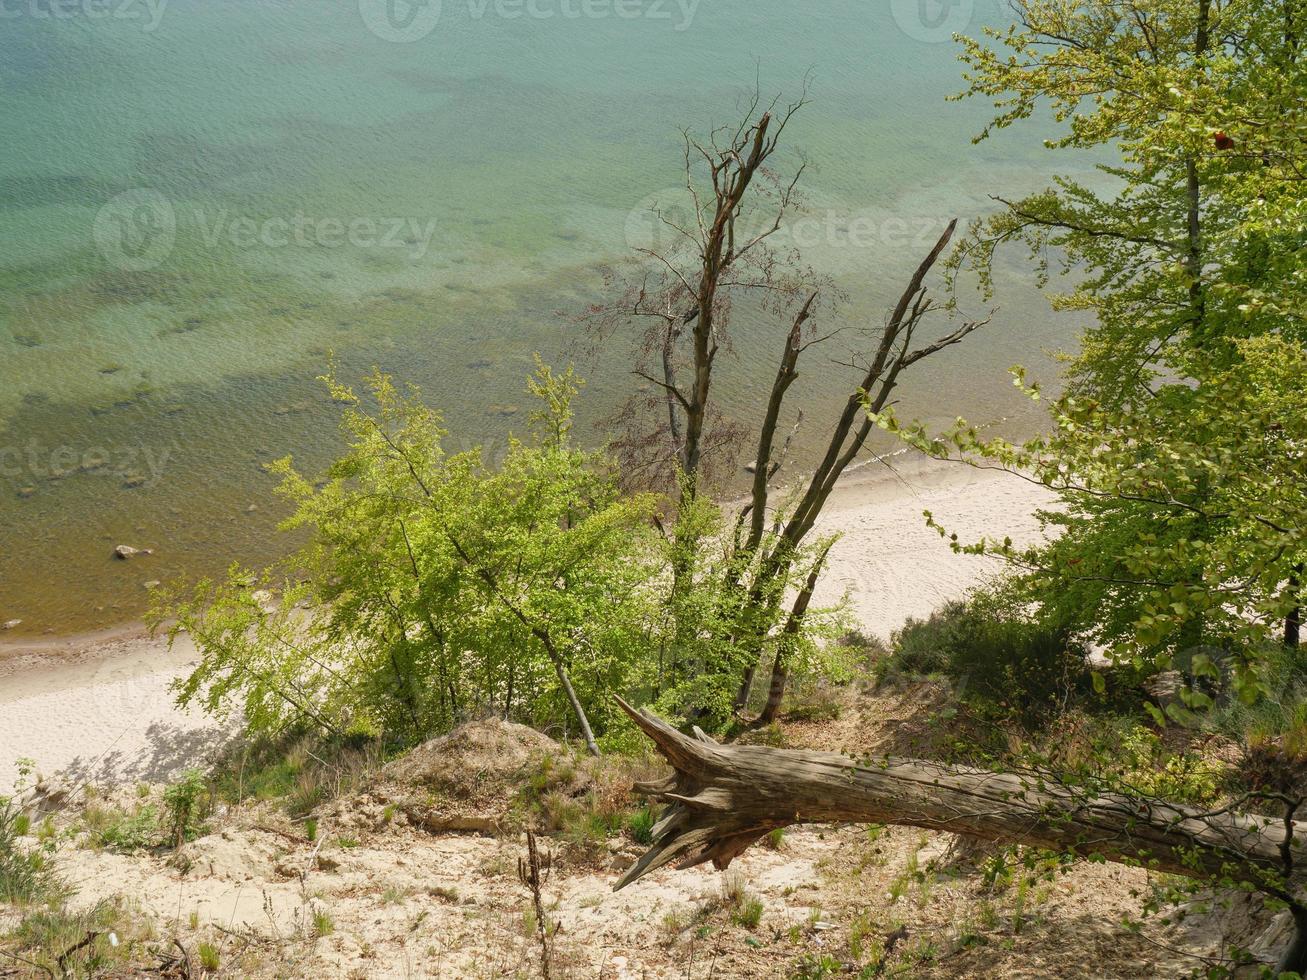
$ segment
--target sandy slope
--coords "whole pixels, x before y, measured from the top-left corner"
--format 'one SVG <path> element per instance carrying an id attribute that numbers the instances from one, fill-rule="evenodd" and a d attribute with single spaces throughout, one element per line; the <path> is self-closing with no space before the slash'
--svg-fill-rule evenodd
<path id="1" fill-rule="evenodd" d="M 199 760 L 224 732 L 201 716 L 176 709 L 167 686 L 196 660 L 192 644 L 182 641 L 171 652 L 164 641 L 130 633 L 0 648 L 0 793 L 8 789 L 16 774 L 14 763 L 18 758 L 32 758 L 43 773 L 63 772 L 102 783 L 160 779 Z M 976 583 L 987 571 L 987 562 L 953 554 L 944 540 L 924 525 L 923 509 L 967 540 L 982 533 L 1012 536 L 1018 542 L 1037 534 L 1032 511 L 1049 499 L 1044 490 L 1012 477 L 960 467 L 899 460 L 893 473 L 882 466 L 862 470 L 837 490 L 821 530 L 841 532 L 820 597 L 828 602 L 848 591 L 854 613 L 871 633 L 886 635 L 910 616 L 921 616 Z"/>

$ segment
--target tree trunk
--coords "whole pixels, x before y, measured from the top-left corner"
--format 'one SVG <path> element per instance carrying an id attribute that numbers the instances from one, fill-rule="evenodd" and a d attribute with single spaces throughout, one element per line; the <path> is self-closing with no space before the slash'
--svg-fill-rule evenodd
<path id="1" fill-rule="evenodd" d="M 832 545 L 828 545 L 814 564 L 803 587 L 795 600 L 790 614 L 778 640 L 776 653 L 772 668 L 767 701 L 755 724 L 766 725 L 774 721 L 782 705 L 788 679 L 790 656 L 828 556 Z"/>
<path id="2" fill-rule="evenodd" d="M 860 762 L 836 753 L 721 745 L 696 729 L 694 737 L 684 735 L 646 711 L 638 711 L 618 700 L 676 771 L 663 781 L 637 784 L 636 789 L 670 805 L 653 831 L 653 846 L 616 883 L 617 890 L 673 860 L 683 869 L 710 861 L 720 870 L 772 829 L 803 822 L 872 822 L 910 826 L 1074 853 L 1189 877 L 1232 877 L 1293 902 L 1304 848 L 1294 832 L 1293 811 L 1283 821 L 1224 810 L 1205 812 L 1155 799 L 1094 791 L 1061 783 L 1052 775 L 1033 772 L 995 772 L 911 759 L 887 758 Z"/>
<path id="3" fill-rule="evenodd" d="M 1295 565 L 1288 581 L 1288 589 L 1295 602 L 1285 619 L 1283 641 L 1285 646 L 1293 650 L 1299 646 L 1300 640 L 1302 609 L 1300 603 L 1301 578 L 1305 567 L 1300 563 Z"/>

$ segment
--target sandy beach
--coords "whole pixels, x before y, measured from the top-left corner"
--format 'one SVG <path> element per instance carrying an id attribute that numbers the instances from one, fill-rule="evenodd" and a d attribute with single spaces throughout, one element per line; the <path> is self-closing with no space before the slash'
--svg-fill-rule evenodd
<path id="1" fill-rule="evenodd" d="M 175 705 L 168 686 L 197 660 L 196 650 L 184 636 L 170 651 L 164 639 L 150 637 L 143 629 L 126 628 L 109 634 L 0 645 L 0 793 L 12 787 L 18 759 L 32 759 L 38 772 L 105 784 L 164 779 L 187 766 L 200 764 L 226 734 L 224 728 L 196 711 L 183 711 Z M 927 527 L 921 514 L 926 509 L 965 540 L 981 534 L 1008 535 L 1020 544 L 1038 535 L 1034 511 L 1052 499 L 1045 490 L 1009 475 L 898 457 L 892 470 L 881 464 L 862 468 L 838 488 L 821 523 L 823 532 L 841 531 L 818 599 L 831 602 L 848 592 L 852 611 L 868 632 L 886 637 L 908 617 L 927 615 L 944 601 L 960 595 L 995 568 L 988 560 L 954 554 L 944 539 Z"/>

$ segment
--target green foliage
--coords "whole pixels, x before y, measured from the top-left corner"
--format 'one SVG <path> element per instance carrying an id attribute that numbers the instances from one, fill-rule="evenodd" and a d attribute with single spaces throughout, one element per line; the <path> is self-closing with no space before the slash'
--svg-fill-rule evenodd
<path id="1" fill-rule="evenodd" d="M 151 946 L 148 925 L 140 920 L 119 900 L 101 901 L 88 909 L 74 910 L 60 900 L 50 900 L 47 904 L 27 912 L 10 932 L 0 936 L 0 952 L 12 950 L 27 964 L 35 967 L 41 976 L 88 977 L 142 975 L 158 966 L 158 958 Z"/>
<path id="2" fill-rule="evenodd" d="M 652 829 L 656 822 L 656 817 L 652 808 L 647 805 L 637 810 L 627 818 L 626 829 L 632 840 L 638 844 L 648 846 L 653 840 Z"/>
<path id="3" fill-rule="evenodd" d="M 1198 752 L 1186 751 L 1177 752 L 1165 745 L 1157 733 L 1141 726 L 1135 726 L 1123 734 L 1119 741 L 1103 747 L 1121 769 L 1121 781 L 1134 788 L 1142 795 L 1199 806 L 1214 804 L 1218 798 L 1224 768 Z"/>
<path id="4" fill-rule="evenodd" d="M 163 795 L 165 829 L 175 847 L 179 848 L 198 833 L 200 802 L 207 790 L 203 772 L 197 769 L 190 769 L 183 774 L 179 781 L 166 788 Z"/>
<path id="5" fill-rule="evenodd" d="M 765 907 L 760 899 L 751 896 L 746 898 L 731 912 L 731 923 L 752 931 L 757 928 L 765 911 Z"/>
<path id="6" fill-rule="evenodd" d="M 1052 434 L 1020 445 L 981 440 L 965 422 L 935 439 L 913 426 L 907 439 L 938 456 L 958 455 L 1024 473 L 1058 492 L 1061 506 L 1041 515 L 1055 543 L 1021 551 L 998 537 L 956 547 L 999 556 L 1013 564 L 1020 598 L 1038 607 L 1039 617 L 1077 629 L 1141 672 L 1197 663 L 1209 682 L 1191 685 L 1158 717 L 1193 724 L 1227 683 L 1247 703 L 1265 695 L 1255 663 L 1290 610 L 1304 602 L 1300 571 L 1307 556 L 1307 498 L 1300 463 L 1307 436 L 1302 379 L 1307 368 L 1307 200 L 1302 193 L 1307 76 L 1298 52 L 1307 12 L 1300 4 L 1158 0 L 1145 10 L 1101 0 L 1078 4 L 1017 0 L 1017 25 L 964 43 L 970 94 L 993 100 L 1000 112 L 980 139 L 1049 108 L 1066 129 L 1048 146 L 1112 153 L 1102 180 L 1078 183 L 1064 179 L 978 223 L 954 257 L 954 269 L 976 269 L 987 286 L 996 252 L 1010 241 L 1024 244 L 1046 280 L 1051 256 L 1075 281 L 1068 294 L 1053 296 L 1054 308 L 1093 314 L 1077 355 L 1069 359 L 1067 393 L 1051 405 Z M 1033 399 L 1042 397 L 1019 370 L 1016 381 Z"/>
<path id="7" fill-rule="evenodd" d="M 332 934 L 335 930 L 335 920 L 326 908 L 316 907 L 312 913 L 312 929 L 315 936 L 320 938 Z"/>
<path id="8" fill-rule="evenodd" d="M 1226 669 L 1241 697 L 1249 701 L 1266 692 L 1252 661 L 1275 640 L 1282 621 L 1303 597 L 1287 586 L 1307 550 L 1307 486 L 1301 478 L 1299 455 L 1307 440 L 1300 379 L 1307 374 L 1307 349 L 1275 337 L 1237 341 L 1238 364 L 1193 366 L 1200 383 L 1167 385 L 1145 404 L 1126 411 L 1067 394 L 1052 405 L 1055 431 L 1016 446 L 1000 439 L 983 441 L 964 422 L 948 433 L 931 438 L 918 428 L 899 429 L 888 416 L 880 420 L 915 445 L 941 458 L 957 454 L 1015 470 L 1059 492 L 1064 507 L 1041 514 L 1046 527 L 1061 532 L 1052 543 L 1019 550 L 1007 540 L 953 541 L 954 550 L 1000 557 L 1012 566 L 1011 601 L 1034 604 L 1041 619 L 1079 630 L 1140 670 L 1197 665 L 1197 672 L 1218 673 L 1214 660 L 1233 656 Z M 1207 706 L 1202 692 L 1195 692 L 1189 709 Z"/>
<path id="9" fill-rule="evenodd" d="M 741 526 L 728 527 L 721 507 L 703 497 L 683 498 L 674 531 L 665 542 L 664 562 L 673 575 L 659 609 L 663 625 L 657 632 L 659 645 L 654 675 L 648 680 L 655 710 L 674 720 L 690 720 L 708 730 L 723 731 L 733 723 L 744 672 L 783 653 L 793 684 L 820 676 L 841 680 L 851 675 L 849 650 L 834 642 L 848 630 L 844 607 L 809 609 L 794 632 L 784 630 L 789 615 L 783 600 L 806 577 L 835 539 L 827 538 L 798 549 L 788 549 L 770 532 L 752 548 L 740 540 Z M 773 523 L 784 523 L 778 512 Z"/>
<path id="10" fill-rule="evenodd" d="M 32 847 L 20 841 L 26 832 L 19 829 L 25 818 L 11 800 L 0 796 L 0 903 L 22 905 L 41 900 L 48 895 L 59 890 L 59 882 L 48 865 L 53 845 Z"/>
<path id="11" fill-rule="evenodd" d="M 828 954 L 808 953 L 795 962 L 789 974 L 790 980 L 827 980 L 843 973 L 843 965 L 835 956 Z"/>
<path id="12" fill-rule="evenodd" d="M 93 806 L 88 807 L 84 815 L 88 830 L 88 840 L 91 845 L 127 853 L 151 849 L 160 843 L 161 820 L 157 808 L 145 803 L 129 811 Z"/>
<path id="13" fill-rule="evenodd" d="M 965 601 L 951 600 L 933 612 L 924 620 L 911 617 L 891 637 L 892 657 L 890 664 L 894 669 L 906 674 L 927 675 L 948 673 L 951 665 L 949 651 L 956 649 L 968 640 L 963 630 L 968 621 L 968 611 Z"/>
<path id="14" fill-rule="evenodd" d="M 925 620 L 910 619 L 894 636 L 890 667 L 905 673 L 944 673 L 958 680 L 964 694 L 976 694 L 1031 722 L 1049 717 L 1072 695 L 1086 692 L 1088 685 L 1087 650 L 1071 636 L 1070 631 L 1016 613 L 997 595 L 978 593 L 968 602 L 950 602 Z"/>
<path id="15" fill-rule="evenodd" d="M 218 949 L 210 942 L 200 942 L 197 947 L 197 952 L 202 968 L 209 973 L 216 973 L 220 967 L 220 957 Z"/>
<path id="16" fill-rule="evenodd" d="M 718 729 L 731 721 L 744 669 L 780 653 L 798 682 L 819 672 L 847 673 L 848 650 L 822 641 L 840 634 L 839 610 L 813 610 L 788 630 L 782 601 L 795 575 L 808 575 L 829 540 L 812 550 L 743 549 L 717 505 L 703 498 L 686 499 L 669 534 L 655 531 L 655 497 L 624 493 L 609 457 L 571 444 L 573 402 L 581 387 L 571 369 L 558 374 L 539 362 L 528 389 L 538 403 L 525 436 L 510 438 L 501 459 L 488 462 L 479 449 L 450 454 L 440 416 L 382 374 L 373 374 L 363 396 L 329 376 L 323 380 L 341 408 L 347 451 L 318 482 L 299 473 L 288 458 L 271 467 L 281 478 L 280 494 L 295 507 L 283 528 L 307 536 L 307 543 L 286 560 L 261 574 L 233 566 L 225 581 L 201 581 L 189 595 L 172 596 L 152 613 L 156 624 L 173 619 L 172 636 L 186 630 L 203 653 L 199 666 L 175 686 L 179 700 L 223 717 L 239 713 L 253 737 L 310 731 L 330 740 L 380 739 L 392 748 L 412 744 L 470 717 L 494 714 L 615 748 L 639 743 L 610 695 L 654 703 L 663 714 Z M 321 784 L 287 787 L 296 767 L 284 764 L 251 776 L 256 793 L 299 794 L 298 813 L 319 802 Z"/>
<path id="17" fill-rule="evenodd" d="M 1066 130 L 1046 144 L 1059 149 L 1108 151 L 1119 159 L 1102 167 L 1105 179 L 1083 184 L 1055 177 L 1054 187 L 1016 202 L 978 226 L 958 257 L 987 275 L 995 250 L 1011 240 L 1028 245 L 1042 275 L 1055 255 L 1063 272 L 1077 272 L 1075 287 L 1054 302 L 1061 309 L 1091 311 L 1094 318 L 1070 373 L 1079 393 L 1122 405 L 1138 402 L 1154 378 L 1185 372 L 1185 359 L 1194 352 L 1218 353 L 1224 340 L 1284 331 L 1303 337 L 1305 203 L 1301 193 L 1307 84 L 1297 51 L 1307 23 L 1307 13 L 1296 3 L 1212 3 L 1207 0 L 1156 0 L 1144 12 L 1105 0 L 1076 4 L 1016 0 L 1018 26 L 963 43 L 971 94 L 994 101 L 1000 113 L 981 137 L 1035 115 L 1037 105 L 1049 106 Z"/>
<path id="18" fill-rule="evenodd" d="M 221 714 L 240 710 L 254 735 L 305 725 L 338 737 L 373 734 L 408 743 L 490 710 L 543 727 L 576 723 L 569 684 L 599 730 L 616 711 L 608 693 L 626 689 L 646 647 L 658 564 L 649 523 L 652 498 L 623 496 L 604 456 L 575 449 L 568 441 L 576 383 L 570 371 L 558 376 L 542 366 L 531 387 L 542 403 L 529 438 L 511 438 L 504 458 L 492 467 L 478 450 L 448 454 L 439 416 L 378 373 L 369 380 L 371 405 L 332 377 L 325 379 L 334 399 L 343 405 L 343 429 L 350 448 L 319 485 L 297 472 L 288 458 L 275 465 L 283 495 L 296 509 L 284 528 L 309 532 L 310 542 L 277 568 L 259 576 L 234 567 L 224 583 L 204 582 L 155 617 L 171 614 L 193 635 L 203 655 L 199 668 L 177 685 L 179 700 Z M 258 585 L 277 596 L 271 605 L 251 587 Z M 305 603 L 319 612 L 306 619 L 295 608 Z"/>

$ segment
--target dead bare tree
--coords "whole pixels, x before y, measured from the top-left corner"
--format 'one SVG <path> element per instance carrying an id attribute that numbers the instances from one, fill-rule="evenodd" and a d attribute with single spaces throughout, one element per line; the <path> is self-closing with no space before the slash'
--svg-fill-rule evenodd
<path id="1" fill-rule="evenodd" d="M 776 422 L 770 411 L 760 432 L 753 493 L 744 513 L 751 515 L 749 533 L 739 549 L 753 561 L 754 574 L 750 594 L 752 603 L 778 602 L 784 591 L 776 586 L 786 581 L 795 560 L 841 476 L 862 451 L 875 427 L 874 416 L 888 405 L 903 372 L 916 363 L 963 340 L 987 320 L 966 321 L 933 343 L 915 346 L 916 333 L 926 316 L 935 309 L 924 282 L 957 228 L 953 220 L 915 271 L 880 335 L 878 345 L 831 432 L 825 452 L 810 478 L 797 506 L 769 541 L 764 534 L 771 490 L 770 476 L 779 468 L 771 456 Z M 795 323 L 772 386 L 772 401 L 781 401 L 796 373 L 795 365 L 802 350 L 796 338 L 801 323 Z M 747 668 L 736 698 L 737 711 L 745 708 L 757 662 Z M 801 609 L 795 608 L 801 621 L 816 580 L 800 591 Z M 759 637 L 736 637 L 760 648 Z M 785 674 L 781 673 L 776 698 L 783 694 Z"/>
<path id="2" fill-rule="evenodd" d="M 652 831 L 652 846 L 613 886 L 618 890 L 672 861 L 684 869 L 711 861 L 719 871 L 772 830 L 798 823 L 875 822 L 951 832 L 974 838 L 1068 852 L 1206 881 L 1244 883 L 1284 903 L 1294 917 L 1298 936 L 1281 958 L 1278 970 L 1302 972 L 1307 963 L 1307 906 L 1300 897 L 1307 875 L 1307 850 L 1297 832 L 1296 814 L 1303 801 L 1275 795 L 1266 798 L 1285 804 L 1282 818 L 1240 814 L 1234 805 L 1202 810 L 1146 796 L 1077 785 L 1044 771 L 997 772 L 907 758 L 858 760 L 836 753 L 719 744 L 696 728 L 691 738 L 644 710 L 638 711 L 619 699 L 621 706 L 675 770 L 665 780 L 636 784 L 636 790 L 669 805 Z"/>
<path id="3" fill-rule="evenodd" d="M 904 370 L 961 340 L 986 321 L 964 322 L 931 343 L 919 344 L 916 336 L 927 317 L 940 309 L 927 294 L 925 280 L 954 233 L 952 221 L 913 274 L 867 357 L 853 356 L 856 371 L 843 410 L 828 433 L 826 448 L 791 512 L 778 514 L 771 501 L 794 432 L 779 440 L 786 400 L 806 350 L 832 336 L 815 331 L 822 292 L 835 290 L 799 265 L 797 253 L 779 256 L 770 244 L 794 204 L 803 165 L 786 181 L 767 168 L 790 121 L 806 102 L 803 98 L 781 110 L 777 99 L 764 109 L 755 95 L 738 127 L 715 131 L 705 143 L 685 134 L 685 188 L 692 202 L 692 219 L 676 220 L 660 210 L 655 215 L 670 231 L 679 249 L 639 249 L 654 269 L 618 304 L 593 311 L 592 323 L 600 336 L 631 320 L 648 324 L 639 342 L 635 374 L 660 392 L 660 422 L 640 430 L 627 443 L 627 462 L 648 467 L 648 458 L 674 461 L 677 509 L 683 514 L 704 492 L 707 455 L 742 438 L 741 432 L 716 416 L 713 400 L 715 370 L 727 340 L 733 296 L 759 295 L 768 314 L 786 313 L 789 323 L 756 437 L 751 488 L 729 545 L 723 606 L 739 611 L 725 638 L 737 666 L 734 701 L 737 712 L 745 708 L 757 668 L 772 641 L 783 659 L 787 629 L 802 627 L 816 580 L 803 587 L 783 629 L 780 610 L 810 535 L 839 478 L 864 449 L 876 424 L 869 415 L 888 405 Z M 673 550 L 673 594 L 695 586 L 683 548 Z M 771 692 L 782 697 L 789 673 L 783 660 L 774 663 Z M 809 565 L 816 576 L 825 562 Z M 629 405 L 625 422 L 636 422 Z M 763 713 L 774 717 L 776 704 Z"/>
<path id="4" fill-rule="evenodd" d="M 651 215 L 671 237 L 672 247 L 636 247 L 651 269 L 613 304 L 593 308 L 586 318 L 595 337 L 601 341 L 631 321 L 644 324 L 633 373 L 657 389 L 665 423 L 641 429 L 635 421 L 625 443 L 631 463 L 648 470 L 651 451 L 657 461 L 672 460 L 682 504 L 698 495 L 708 455 L 715 449 L 730 445 L 738 433 L 714 413 L 712 402 L 714 371 L 719 355 L 729 344 L 728 328 L 735 294 L 756 294 L 778 310 L 794 300 L 816 276 L 798 267 L 796 254 L 780 255 L 768 246 L 796 202 L 796 189 L 804 168 L 801 163 L 787 180 L 767 167 L 789 122 L 806 103 L 805 97 L 783 108 L 777 98 L 764 108 L 756 91 L 737 126 L 715 130 L 704 141 L 684 132 L 684 191 L 690 205 L 684 216 L 660 201 Z"/>

